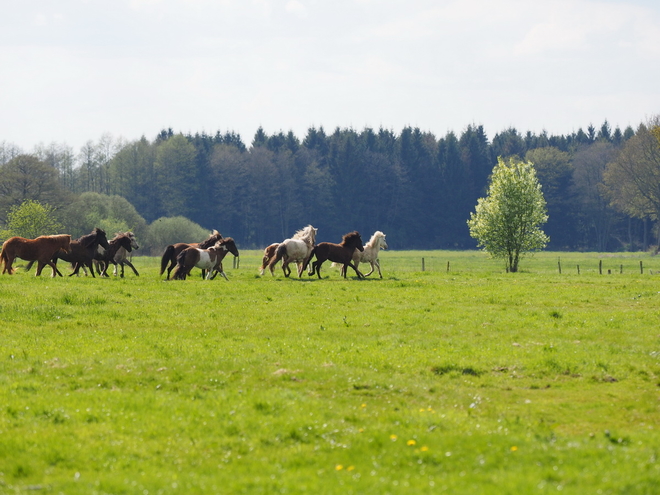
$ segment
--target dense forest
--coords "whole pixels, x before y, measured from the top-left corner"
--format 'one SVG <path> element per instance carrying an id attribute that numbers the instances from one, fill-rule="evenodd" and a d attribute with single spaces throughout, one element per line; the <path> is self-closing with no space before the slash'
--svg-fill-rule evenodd
<path id="1" fill-rule="evenodd" d="M 612 130 L 607 120 L 598 129 L 591 125 L 568 135 L 521 133 L 512 127 L 489 138 L 481 125 L 469 125 L 458 135 L 451 131 L 442 137 L 409 126 L 397 133 L 384 129 L 337 129 L 328 134 L 323 128 L 310 128 L 302 140 L 292 132 L 269 135 L 259 128 L 248 147 L 237 133 L 185 134 L 164 129 L 151 140 L 116 141 L 107 135 L 83 147 L 77 156 L 65 145 L 40 146 L 29 154 L 9 144 L 0 144 L 0 224 L 5 221 L 8 208 L 28 198 L 43 201 L 63 211 L 85 191 L 122 198 L 149 224 L 166 217 L 185 217 L 209 230 L 218 229 L 224 236 L 232 236 L 241 248 L 259 248 L 291 236 L 296 230 L 310 223 L 319 229 L 318 241 L 339 241 L 345 232 L 358 229 L 367 240 L 376 229 L 386 232 L 391 249 L 475 249 L 466 222 L 479 197 L 484 196 L 490 173 L 498 158 L 515 156 L 534 163 L 547 203 L 549 219 L 543 230 L 550 236 L 549 250 L 644 250 L 657 241 L 652 230 L 657 217 L 651 209 L 635 209 L 616 198 L 617 191 L 604 182 L 608 167 L 618 160 L 627 143 L 649 126 Z"/>

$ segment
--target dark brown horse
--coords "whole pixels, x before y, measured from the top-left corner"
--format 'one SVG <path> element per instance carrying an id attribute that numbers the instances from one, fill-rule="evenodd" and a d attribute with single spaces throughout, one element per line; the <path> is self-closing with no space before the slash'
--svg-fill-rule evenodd
<path id="1" fill-rule="evenodd" d="M 303 272 L 310 260 L 315 256 L 317 260 L 312 263 L 312 268 L 310 275 L 317 273 L 319 279 L 321 278 L 320 269 L 322 264 L 327 260 L 343 265 L 343 274 L 346 279 L 346 266 L 353 268 L 359 278 L 364 278 L 352 261 L 353 254 L 356 249 L 360 251 L 364 250 L 363 243 L 359 232 L 355 231 L 344 235 L 340 244 L 325 242 L 320 243 L 314 247 L 308 259 L 303 266 Z"/>
<path id="2" fill-rule="evenodd" d="M 213 230 L 209 238 L 199 243 L 178 243 L 167 246 L 161 258 L 161 266 L 160 275 L 162 275 L 167 268 L 167 279 L 169 280 L 171 271 L 177 265 L 177 257 L 181 252 L 189 247 L 204 249 L 210 248 L 223 238 L 221 234 L 217 230 Z"/>
<path id="3" fill-rule="evenodd" d="M 79 271 L 82 266 L 88 267 L 94 278 L 93 259 L 99 245 L 107 250 L 109 246 L 105 231 L 97 227 L 89 234 L 83 236 L 70 242 L 70 252 L 65 252 L 61 250 L 55 254 L 52 260 L 56 265 L 58 258 L 73 264 L 75 270 L 68 276 L 78 275 Z"/>
<path id="4" fill-rule="evenodd" d="M 192 247 L 187 248 L 180 252 L 177 258 L 177 266 L 172 278 L 176 280 L 185 280 L 194 266 L 195 267 L 207 270 L 206 279 L 214 279 L 218 272 L 227 280 L 229 280 L 224 272 L 222 262 L 227 253 L 231 253 L 236 257 L 240 256 L 233 239 L 230 237 L 219 240 L 211 247 L 207 249 L 203 249 Z"/>
<path id="5" fill-rule="evenodd" d="M 120 249 L 130 252 L 138 245 L 134 242 L 134 238 L 129 235 L 131 233 L 117 233 L 108 243 L 110 247 L 102 252 L 97 251 L 94 256 L 95 261 L 99 262 L 99 275 L 102 276 L 107 277 L 107 269 L 111 263 L 115 266 L 115 273 L 117 268 L 117 256 Z M 121 276 L 123 279 L 123 264 Z M 138 275 L 134 267 L 133 268 L 134 272 Z"/>
<path id="6" fill-rule="evenodd" d="M 13 273 L 12 264 L 17 257 L 30 262 L 29 267 L 36 261 L 38 262 L 36 276 L 40 275 L 43 268 L 46 264 L 52 268 L 52 278 L 56 275 L 62 276 L 52 259 L 59 250 L 70 251 L 71 236 L 64 234 L 62 235 L 41 236 L 34 239 L 28 239 L 16 236 L 8 239 L 2 244 L 2 251 L 0 255 L 0 264 L 4 262 L 5 265 L 2 273 Z"/>

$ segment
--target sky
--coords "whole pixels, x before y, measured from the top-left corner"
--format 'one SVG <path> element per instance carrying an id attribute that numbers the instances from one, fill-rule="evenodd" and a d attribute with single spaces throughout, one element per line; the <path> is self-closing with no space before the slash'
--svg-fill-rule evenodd
<path id="1" fill-rule="evenodd" d="M 0 0 L 0 143 L 16 145 L 27 152 L 40 144 L 62 143 L 77 149 L 108 134 L 114 139 L 154 139 L 162 128 L 185 133 L 237 132 L 248 146 L 260 126 L 269 134 L 292 131 L 302 140 L 310 128 L 385 128 L 398 133 L 408 125 L 440 137 L 451 131 L 459 134 L 469 125 L 483 125 L 488 137 L 512 127 L 523 133 L 569 134 L 592 124 L 598 129 L 606 119 L 613 128 L 635 127 L 660 112 L 660 3 L 655 0 L 223 0 Z"/>

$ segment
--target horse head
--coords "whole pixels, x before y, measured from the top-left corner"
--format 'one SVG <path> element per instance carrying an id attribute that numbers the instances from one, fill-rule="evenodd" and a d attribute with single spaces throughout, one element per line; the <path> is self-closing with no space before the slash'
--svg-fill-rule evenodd
<path id="1" fill-rule="evenodd" d="M 106 250 L 110 248 L 107 238 L 106 232 L 102 229 L 101 229 L 97 227 L 92 232 L 95 236 L 95 242 L 96 242 L 100 245 Z"/>
<path id="2" fill-rule="evenodd" d="M 229 252 L 236 257 L 239 257 L 239 253 L 235 243 L 234 239 L 230 237 L 221 240 L 216 243 L 214 247 L 218 249 L 223 249 Z"/>
<path id="3" fill-rule="evenodd" d="M 356 230 L 352 232 L 344 235 L 342 239 L 342 245 L 346 247 L 358 249 L 360 251 L 364 251 L 364 248 L 361 236 Z"/>
<path id="4" fill-rule="evenodd" d="M 388 245 L 386 241 L 386 235 L 379 231 L 375 234 L 379 234 L 378 238 L 379 248 L 384 250 L 388 249 Z"/>
<path id="5" fill-rule="evenodd" d="M 139 248 L 139 246 L 136 240 L 134 233 L 129 231 L 124 234 L 130 239 L 131 248 L 134 250 L 140 249 Z"/>

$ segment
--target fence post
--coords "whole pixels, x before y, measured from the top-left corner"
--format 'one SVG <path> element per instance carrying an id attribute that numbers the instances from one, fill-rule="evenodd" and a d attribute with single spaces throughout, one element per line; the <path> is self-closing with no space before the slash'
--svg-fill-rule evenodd
<path id="1" fill-rule="evenodd" d="M 577 268 L 577 272 L 579 276 L 580 274 L 580 266 L 578 263 Z"/>
<path id="2" fill-rule="evenodd" d="M 644 261 L 640 260 L 640 273 L 643 274 L 643 262 Z"/>
<path id="3" fill-rule="evenodd" d="M 561 268 L 561 262 L 559 257 L 558 260 L 558 270 L 560 275 L 562 273 Z"/>
<path id="4" fill-rule="evenodd" d="M 447 265 L 447 270 L 446 268 L 447 274 L 450 270 L 450 263 L 448 260 Z"/>
<path id="5" fill-rule="evenodd" d="M 603 275 L 602 274 L 602 260 L 599 260 L 599 274 Z"/>
<path id="6" fill-rule="evenodd" d="M 620 268 L 620 274 L 624 273 L 623 272 L 623 266 L 621 263 Z"/>
<path id="7" fill-rule="evenodd" d="M 422 271 L 425 271 L 425 260 L 426 259 L 422 258 Z"/>

